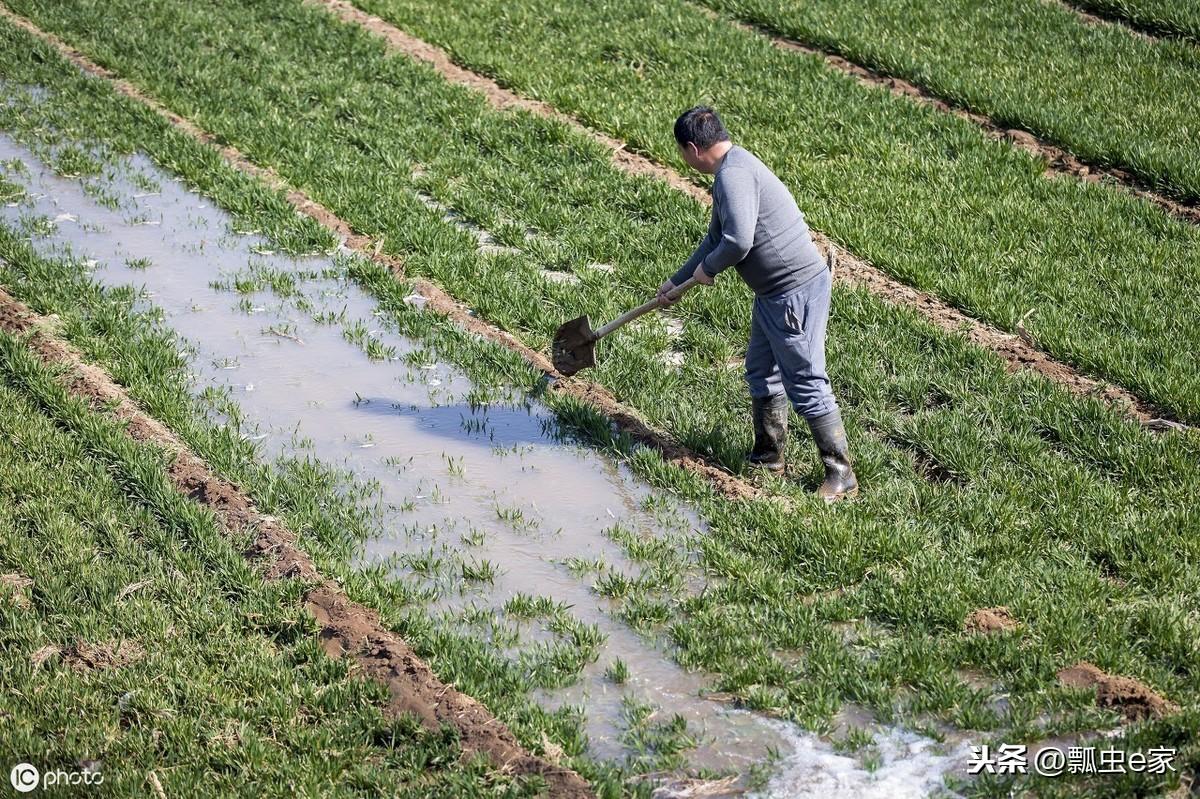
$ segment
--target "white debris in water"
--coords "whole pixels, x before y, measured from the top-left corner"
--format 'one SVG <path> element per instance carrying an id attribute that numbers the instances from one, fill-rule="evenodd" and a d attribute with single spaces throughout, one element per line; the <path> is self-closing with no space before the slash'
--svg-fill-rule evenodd
<path id="1" fill-rule="evenodd" d="M 853 755 L 839 753 L 823 740 L 792 725 L 780 722 L 770 722 L 791 746 L 793 750 L 780 761 L 780 769 L 758 797 L 819 797 L 823 799 L 916 799 L 932 796 L 953 796 L 944 785 L 943 776 L 953 770 L 965 775 L 964 765 L 969 757 L 969 744 L 962 742 L 948 749 L 934 740 L 910 731 L 888 728 L 874 734 L 871 750 L 878 754 L 878 765 L 870 771 Z"/>
<path id="2" fill-rule="evenodd" d="M 579 277 L 571 273 L 567 272 L 551 270 L 543 270 L 542 274 L 544 278 L 553 283 L 573 285 L 578 285 L 580 281 Z"/>
<path id="3" fill-rule="evenodd" d="M 413 306 L 422 310 L 428 301 L 428 298 L 422 295 L 414 293 L 405 297 L 403 301 L 408 305 Z"/>
<path id="4" fill-rule="evenodd" d="M 252 383 L 248 383 L 245 387 L 245 391 L 248 392 L 253 392 L 255 388 L 254 384 Z"/>
<path id="5" fill-rule="evenodd" d="M 53 218 L 52 222 L 55 224 L 62 222 L 77 222 L 77 218 L 75 215 L 68 213 L 61 213 Z"/>

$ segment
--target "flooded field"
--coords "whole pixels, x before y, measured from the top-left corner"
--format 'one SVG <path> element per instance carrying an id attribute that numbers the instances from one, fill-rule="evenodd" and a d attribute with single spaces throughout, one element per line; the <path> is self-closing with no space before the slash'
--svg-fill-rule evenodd
<path id="1" fill-rule="evenodd" d="M 668 539 L 686 549 L 689 537 L 703 534 L 703 524 L 690 509 L 652 491 L 619 463 L 570 441 L 545 407 L 497 387 L 474 386 L 462 372 L 398 329 L 346 274 L 347 254 L 297 259 L 276 254 L 259 235 L 233 233 L 227 215 L 139 156 L 102 182 L 57 177 L 12 140 L 0 136 L 0 160 L 26 165 L 8 175 L 28 196 L 3 208 L 5 223 L 29 230 L 40 252 L 69 252 L 83 260 L 101 284 L 141 286 L 146 307 L 156 308 L 189 349 L 196 393 L 213 387 L 231 391 L 264 458 L 304 455 L 351 472 L 357 480 L 376 487 L 381 535 L 364 543 L 359 559 L 363 565 L 384 563 L 423 585 L 428 608 L 445 623 L 466 630 L 486 619 L 506 631 L 497 644 L 510 657 L 562 635 L 584 640 L 596 655 L 571 684 L 541 691 L 538 699 L 550 708 L 569 703 L 584 708 L 593 755 L 613 760 L 633 756 L 627 731 L 633 719 L 682 717 L 695 744 L 686 754 L 690 768 L 736 774 L 769 763 L 766 796 L 922 796 L 938 792 L 943 772 L 962 767 L 965 743 L 942 745 L 914 733 L 868 725 L 872 743 L 860 754 L 842 754 L 825 737 L 703 697 L 710 680 L 676 665 L 665 642 L 644 636 L 613 616 L 613 606 L 592 587 L 598 572 L 639 573 L 613 532 Z M 554 607 L 570 624 L 549 623 L 530 607 Z M 743 780 L 726 783 L 725 793 L 744 791 Z"/>

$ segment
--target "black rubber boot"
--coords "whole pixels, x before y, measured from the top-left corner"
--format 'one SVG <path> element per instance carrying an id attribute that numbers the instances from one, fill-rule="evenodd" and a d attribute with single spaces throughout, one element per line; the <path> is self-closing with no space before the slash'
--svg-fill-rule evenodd
<path id="1" fill-rule="evenodd" d="M 746 459 L 752 465 L 772 471 L 783 471 L 785 467 L 784 456 L 786 445 L 788 423 L 789 403 L 785 395 L 778 395 L 773 397 L 752 399 L 754 430 L 754 447 Z"/>
<path id="2" fill-rule="evenodd" d="M 858 482 L 850 461 L 847 439 L 839 411 L 834 411 L 822 416 L 808 419 L 814 440 L 825 468 L 825 478 L 816 493 L 827 502 L 833 502 L 843 498 L 855 496 L 858 492 Z"/>

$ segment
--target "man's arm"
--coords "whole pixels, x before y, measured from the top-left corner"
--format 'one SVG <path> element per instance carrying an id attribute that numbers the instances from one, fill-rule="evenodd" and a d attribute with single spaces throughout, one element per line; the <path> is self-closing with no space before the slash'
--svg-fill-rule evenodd
<path id="1" fill-rule="evenodd" d="M 714 216 L 720 215 L 720 238 L 713 250 L 702 258 L 703 271 L 710 277 L 714 277 L 722 271 L 742 261 L 752 249 L 757 225 L 759 208 L 759 193 L 753 171 L 738 167 L 729 167 L 722 170 L 714 187 Z"/>
<path id="2" fill-rule="evenodd" d="M 679 286 L 693 275 L 696 268 L 718 245 L 721 235 L 721 227 L 715 208 L 711 215 L 707 234 L 684 264 L 669 280 L 675 286 Z"/>

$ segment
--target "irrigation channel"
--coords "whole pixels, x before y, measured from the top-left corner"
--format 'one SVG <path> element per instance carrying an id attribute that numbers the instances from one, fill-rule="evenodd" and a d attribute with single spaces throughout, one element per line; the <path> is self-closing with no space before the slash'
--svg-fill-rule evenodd
<path id="1" fill-rule="evenodd" d="M 612 615 L 612 609 L 568 560 L 596 561 L 634 576 L 639 568 L 607 533 L 615 524 L 643 535 L 686 537 L 704 532 L 694 512 L 652 492 L 620 463 L 570 441 L 549 411 L 523 396 L 482 403 L 464 374 L 403 334 L 377 311 L 375 301 L 346 276 L 346 255 L 297 258 L 273 253 L 263 237 L 234 232 L 228 215 L 138 154 L 122 160 L 102 179 L 61 178 L 23 147 L 0 133 L 0 160 L 23 162 L 25 174 L 11 169 L 7 179 L 23 185 L 26 197 L 0 209 L 5 225 L 30 228 L 38 252 L 77 257 L 104 286 L 133 285 L 187 346 L 197 394 L 212 387 L 231 391 L 244 416 L 243 427 L 267 460 L 289 455 L 316 458 L 377 489 L 380 534 L 362 546 L 361 564 L 388 563 L 428 589 L 430 611 L 452 626 L 473 610 L 500 611 L 513 596 L 549 597 L 605 636 L 598 657 L 572 686 L 538 695 L 548 708 L 570 703 L 584 708 L 592 756 L 619 760 L 628 754 L 622 741 L 624 696 L 683 717 L 700 742 L 688 755 L 689 766 L 740 774 L 778 754 L 763 793 L 771 796 L 896 797 L 938 794 L 947 772 L 962 775 L 969 744 L 960 733 L 941 743 L 906 730 L 881 725 L 850 709 L 834 721 L 835 735 L 860 726 L 874 737 L 869 756 L 844 754 L 826 737 L 701 696 L 711 679 L 675 665 L 665 643 L 640 634 Z M 466 580 L 460 568 L 429 568 L 429 564 L 492 564 L 490 579 Z M 617 657 L 628 666 L 629 680 L 618 686 L 604 672 Z M 515 651 L 552 635 L 527 624 Z M 279 293 L 263 285 L 287 285 Z"/>

